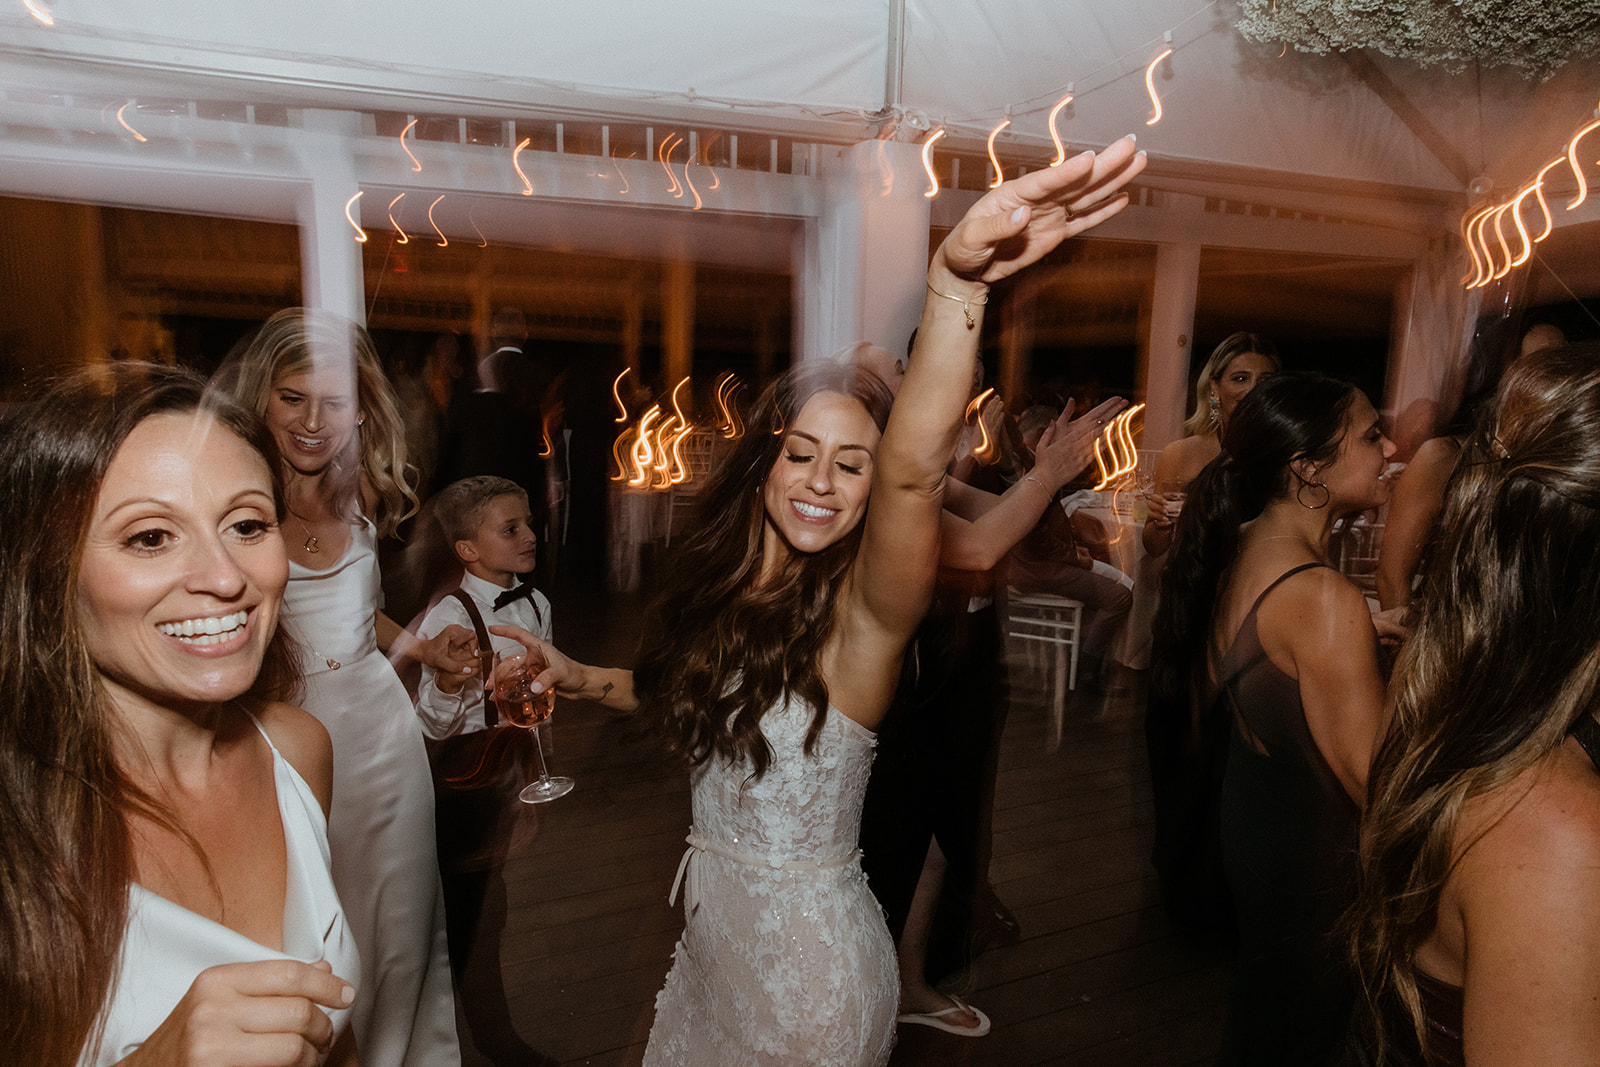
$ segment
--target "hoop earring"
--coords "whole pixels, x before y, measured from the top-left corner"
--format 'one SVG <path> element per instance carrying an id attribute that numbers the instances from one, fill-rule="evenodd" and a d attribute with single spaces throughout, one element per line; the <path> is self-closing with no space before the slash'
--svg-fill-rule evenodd
<path id="1" fill-rule="evenodd" d="M 1220 423 L 1220 403 L 1218 397 L 1213 393 L 1209 398 L 1209 417 L 1211 424 L 1216 425 Z"/>
<path id="2" fill-rule="evenodd" d="M 1320 510 L 1328 505 L 1332 495 L 1324 483 L 1310 483 L 1302 481 L 1297 491 L 1296 498 L 1298 503 L 1303 507 L 1309 510 Z M 1322 491 L 1324 495 L 1322 501 L 1316 504 L 1308 504 L 1303 498 L 1303 493 L 1307 488 L 1318 489 Z"/>

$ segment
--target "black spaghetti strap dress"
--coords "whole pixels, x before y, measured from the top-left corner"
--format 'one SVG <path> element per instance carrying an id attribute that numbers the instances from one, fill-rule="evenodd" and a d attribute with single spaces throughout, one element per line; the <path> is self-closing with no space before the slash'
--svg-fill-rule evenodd
<path id="1" fill-rule="evenodd" d="M 1239 948 L 1219 1064 L 1308 1067 L 1334 1063 L 1342 1053 L 1356 988 L 1334 932 L 1356 889 L 1359 811 L 1318 749 L 1306 721 L 1298 683 L 1276 667 L 1262 649 L 1257 627 L 1259 605 L 1286 579 L 1319 563 L 1293 568 L 1271 583 L 1252 607 L 1219 667 L 1220 699 L 1233 717 L 1221 812 L 1223 862 L 1238 916 Z"/>

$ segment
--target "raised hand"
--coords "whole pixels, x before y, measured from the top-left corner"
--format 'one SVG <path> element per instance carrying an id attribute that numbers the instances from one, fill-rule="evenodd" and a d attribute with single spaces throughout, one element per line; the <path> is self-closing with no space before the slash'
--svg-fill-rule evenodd
<path id="1" fill-rule="evenodd" d="M 1114 417 L 1127 406 L 1127 400 L 1113 396 L 1078 419 L 1072 419 L 1074 405 L 1070 400 L 1062 414 L 1042 432 L 1035 450 L 1035 472 L 1053 492 L 1069 482 L 1088 467 L 1094 460 L 1094 443 Z"/>
<path id="2" fill-rule="evenodd" d="M 334 1043 L 334 1027 L 324 1009 L 348 1008 L 354 1001 L 354 987 L 332 973 L 328 962 L 309 964 L 294 960 L 270 960 L 220 965 L 201 971 L 176 1007 L 136 1052 L 120 1061 L 119 1067 L 206 1067 L 223 1064 L 257 1067 L 314 1067 Z"/>
<path id="3" fill-rule="evenodd" d="M 1065 239 L 1089 229 L 1119 212 L 1128 202 L 1122 188 L 1145 168 L 1146 158 L 1131 135 L 1118 140 L 1099 153 L 1088 151 L 1064 161 L 1060 166 L 1040 169 L 1005 183 L 976 202 L 942 244 L 934 262 L 967 281 L 990 283 L 1006 277 L 1043 257 Z"/>

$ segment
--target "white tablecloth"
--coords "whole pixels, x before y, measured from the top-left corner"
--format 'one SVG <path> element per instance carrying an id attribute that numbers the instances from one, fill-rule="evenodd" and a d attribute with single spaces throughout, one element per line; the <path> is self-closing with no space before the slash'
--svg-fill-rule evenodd
<path id="1" fill-rule="evenodd" d="M 1112 494 L 1075 493 L 1061 502 L 1069 514 L 1081 514 L 1099 521 L 1107 533 L 1110 562 L 1133 581 L 1133 603 L 1122 635 L 1111 645 L 1110 656 L 1118 662 L 1132 669 L 1142 670 L 1149 667 L 1151 655 L 1151 627 L 1155 611 L 1162 558 L 1151 559 L 1143 546 L 1142 535 L 1144 520 L 1135 517 L 1135 512 L 1126 508 L 1126 502 L 1133 499 L 1133 493 L 1120 494 L 1124 508 L 1114 508 Z"/>

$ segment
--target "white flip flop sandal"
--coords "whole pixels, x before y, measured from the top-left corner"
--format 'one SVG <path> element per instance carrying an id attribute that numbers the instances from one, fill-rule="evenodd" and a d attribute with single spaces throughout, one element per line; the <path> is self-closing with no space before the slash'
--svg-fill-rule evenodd
<path id="1" fill-rule="evenodd" d="M 967 1004 L 958 997 L 950 996 L 953 1006 L 936 1012 L 901 1014 L 897 1016 L 897 1023 L 927 1026 L 953 1035 L 976 1038 L 987 1035 L 991 1029 L 991 1021 L 985 1013 Z M 967 1012 L 979 1019 L 976 1026 L 962 1026 L 945 1021 L 947 1017 L 959 1012 Z"/>

